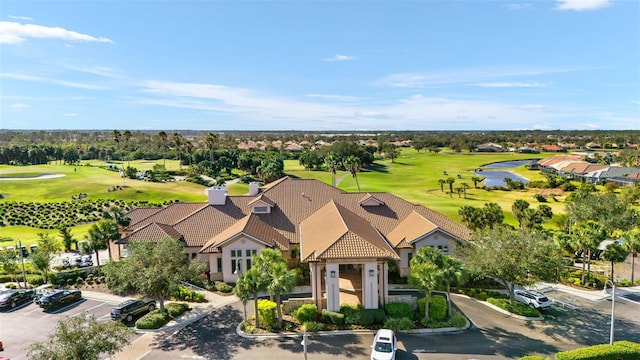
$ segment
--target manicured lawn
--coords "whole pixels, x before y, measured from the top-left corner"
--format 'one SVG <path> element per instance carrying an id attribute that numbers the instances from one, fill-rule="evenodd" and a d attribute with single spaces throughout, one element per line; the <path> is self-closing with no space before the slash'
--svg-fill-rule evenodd
<path id="1" fill-rule="evenodd" d="M 142 171 L 151 170 L 155 164 L 165 165 L 167 170 L 176 170 L 176 171 L 180 169 L 179 160 L 164 160 L 160 159 L 158 160 L 144 160 L 122 161 L 111 161 L 93 160 L 81 161 L 81 165 L 98 166 L 115 166 L 120 169 L 130 166 L 137 169 L 138 171 Z M 182 169 L 184 170 L 189 166 L 182 166 Z"/>
<path id="2" fill-rule="evenodd" d="M 554 154 L 479 153 L 457 153 L 444 151 L 440 153 L 417 152 L 413 149 L 405 148 L 401 150 L 401 156 L 394 161 L 388 160 L 378 160 L 375 167 L 369 171 L 358 173 L 357 177 L 362 192 L 391 192 L 409 201 L 429 207 L 446 215 L 455 221 L 459 221 L 458 211 L 461 206 L 466 205 L 480 207 L 489 202 L 497 202 L 505 212 L 505 221 L 512 224 L 516 223 L 511 213 L 511 206 L 516 199 L 523 199 L 530 202 L 532 207 L 537 207 L 539 203 L 532 197 L 540 190 L 492 191 L 474 189 L 472 179 L 474 170 L 486 164 L 503 161 L 541 158 Z M 288 174 L 302 178 L 314 178 L 330 184 L 332 175 L 328 172 L 318 172 L 302 170 L 290 170 L 290 164 L 299 166 L 296 160 L 285 161 L 285 170 Z M 444 184 L 444 193 L 438 183 L 438 179 L 445 179 L 450 176 L 455 177 L 454 189 L 466 181 L 472 188 L 467 190 L 467 199 L 454 193 L 452 197 L 448 192 L 448 184 Z M 525 166 L 509 170 L 530 180 L 539 180 L 545 177 L 538 171 L 529 171 Z M 357 191 L 356 182 L 349 173 L 340 172 L 336 175 L 346 174 L 337 187 L 347 191 Z M 547 203 L 556 214 L 564 211 L 564 196 L 558 196 L 559 203 L 551 200 Z M 443 175 L 445 170 L 449 175 Z"/>
<path id="3" fill-rule="evenodd" d="M 48 234 L 60 240 L 59 234 L 59 230 L 53 229 L 41 229 L 24 226 L 8 226 L 4 227 L 0 227 L 0 247 L 15 246 L 15 240 L 21 240 L 23 245 L 37 244 L 39 238 L 37 234 L 41 233 Z M 84 224 L 76 226 L 70 228 L 71 233 L 76 240 L 80 241 L 84 240 L 89 228 L 93 224 Z M 2 241 L 3 238 L 11 238 L 13 241 Z"/>

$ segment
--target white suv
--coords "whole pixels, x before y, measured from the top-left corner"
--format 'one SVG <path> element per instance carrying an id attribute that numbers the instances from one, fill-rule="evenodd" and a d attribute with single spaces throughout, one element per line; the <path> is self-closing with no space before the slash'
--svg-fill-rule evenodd
<path id="1" fill-rule="evenodd" d="M 550 308 L 551 304 L 550 300 L 543 294 L 537 292 L 526 290 L 514 290 L 514 296 L 515 300 L 530 306 L 534 308 L 539 309 L 545 310 Z"/>
<path id="2" fill-rule="evenodd" d="M 376 334 L 372 346 L 371 344 L 372 351 L 371 356 L 371 360 L 395 360 L 396 358 L 397 342 L 396 337 L 393 331 L 389 329 L 379 329 Z"/>

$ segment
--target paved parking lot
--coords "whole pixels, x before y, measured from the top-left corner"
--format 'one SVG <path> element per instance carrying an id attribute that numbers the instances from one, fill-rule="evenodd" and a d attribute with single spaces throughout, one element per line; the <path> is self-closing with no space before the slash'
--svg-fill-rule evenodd
<path id="1" fill-rule="evenodd" d="M 26 348 L 32 343 L 45 340 L 48 335 L 53 332 L 59 320 L 66 317 L 78 316 L 84 312 L 88 312 L 100 321 L 111 321 L 110 314 L 113 304 L 103 301 L 91 299 L 87 299 L 83 297 L 80 301 L 57 310 L 48 313 L 43 311 L 39 306 L 33 303 L 28 303 L 8 311 L 0 312 L 0 340 L 3 342 L 5 351 L 0 354 L 13 360 L 22 360 L 27 359 L 26 352 Z"/>

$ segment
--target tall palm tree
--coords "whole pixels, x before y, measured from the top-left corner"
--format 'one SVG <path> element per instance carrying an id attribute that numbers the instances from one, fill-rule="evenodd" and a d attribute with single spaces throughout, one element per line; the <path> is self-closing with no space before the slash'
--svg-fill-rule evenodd
<path id="1" fill-rule="evenodd" d="M 188 155 L 189 155 L 188 162 L 190 168 L 191 168 L 192 162 L 192 158 L 194 150 L 194 146 L 191 141 L 189 141 L 187 140 L 184 144 L 184 148 Z"/>
<path id="2" fill-rule="evenodd" d="M 253 295 L 251 285 L 248 278 L 245 278 L 245 274 L 240 274 L 235 286 L 233 290 L 234 294 L 240 299 L 243 305 L 244 323 L 247 324 L 247 313 L 246 306 L 249 298 Z"/>
<path id="3" fill-rule="evenodd" d="M 449 185 L 450 193 L 453 193 L 453 184 L 455 183 L 456 179 L 453 177 L 449 177 L 444 181 Z"/>
<path id="4" fill-rule="evenodd" d="M 111 241 L 120 239 L 120 234 L 118 230 L 118 225 L 115 220 L 105 219 L 98 222 L 90 227 L 86 236 L 87 243 L 90 250 L 94 251 L 96 256 L 98 272 L 100 271 L 99 250 L 108 250 L 109 254 L 109 259 L 111 259 L 111 251 L 110 247 Z"/>
<path id="5" fill-rule="evenodd" d="M 635 282 L 634 274 L 635 272 L 635 259 L 640 251 L 640 231 L 635 229 L 626 232 L 621 235 L 624 241 L 624 246 L 625 250 L 631 254 L 632 258 L 631 277 L 631 281 L 633 285 Z"/>
<path id="6" fill-rule="evenodd" d="M 470 187 L 470 185 L 466 182 L 462 182 L 461 185 L 463 189 L 464 193 L 464 197 L 466 200 L 467 196 L 467 192 L 466 192 Z"/>
<path id="7" fill-rule="evenodd" d="M 431 291 L 437 287 L 440 279 L 440 271 L 437 264 L 441 261 L 442 256 L 439 251 L 429 246 L 424 246 L 418 250 L 410 262 L 410 269 L 409 282 L 425 293 L 425 317 L 429 318 L 429 300 Z"/>
<path id="8" fill-rule="evenodd" d="M 166 168 L 166 161 L 165 150 L 168 137 L 167 133 L 164 131 L 160 131 L 157 136 L 162 148 L 163 164 Z"/>
<path id="9" fill-rule="evenodd" d="M 606 247 L 602 255 L 605 260 L 611 262 L 611 281 L 614 282 L 614 263 L 620 263 L 624 261 L 627 257 L 627 253 L 622 245 L 615 242 Z"/>
<path id="10" fill-rule="evenodd" d="M 182 147 L 183 143 L 183 138 L 181 134 L 175 131 L 172 135 L 172 141 L 175 146 L 176 151 L 178 155 L 179 165 L 180 170 L 182 169 L 181 156 Z"/>
<path id="11" fill-rule="evenodd" d="M 360 192 L 360 188 L 359 183 L 357 177 L 357 173 L 360 169 L 360 159 L 357 157 L 353 155 L 347 157 L 344 161 L 344 166 L 348 169 L 355 181 L 358 189 L 358 192 Z"/>
<path id="12" fill-rule="evenodd" d="M 325 163 L 332 174 L 332 186 L 336 186 L 336 174 L 338 169 L 340 165 L 340 159 L 338 155 L 332 152 L 330 152 L 325 158 Z"/>
<path id="13" fill-rule="evenodd" d="M 441 188 L 441 192 L 444 192 L 444 185 L 446 182 L 446 180 L 444 179 L 438 179 L 438 184 L 439 184 Z"/>
<path id="14" fill-rule="evenodd" d="M 288 269 L 286 261 L 281 262 L 277 262 L 272 265 L 270 270 L 270 281 L 267 287 L 267 291 L 275 298 L 277 313 L 277 324 L 278 328 L 282 328 L 282 300 L 281 298 L 283 294 L 288 294 L 296 284 L 296 276 L 293 270 Z"/>
<path id="15" fill-rule="evenodd" d="M 586 257 L 588 268 L 586 273 L 590 273 L 591 257 L 592 252 L 606 237 L 606 232 L 603 226 L 596 222 L 589 220 L 590 221 L 578 223 L 573 229 L 572 235 L 574 246 L 578 249 L 582 251 L 582 276 L 581 283 L 584 287 L 586 274 L 585 271 L 585 257 Z"/>
<path id="16" fill-rule="evenodd" d="M 448 315 L 450 319 L 452 314 L 451 306 L 450 291 L 450 287 L 452 282 L 460 283 L 464 280 L 465 274 L 463 266 L 460 260 L 446 256 L 442 256 L 442 263 L 440 267 L 440 275 L 441 279 L 445 282 L 447 295 L 448 307 Z"/>
<path id="17" fill-rule="evenodd" d="M 213 163 L 214 159 L 214 151 L 218 145 L 219 141 L 219 139 L 218 135 L 212 133 L 208 133 L 205 139 L 205 143 L 210 152 L 210 162 Z"/>

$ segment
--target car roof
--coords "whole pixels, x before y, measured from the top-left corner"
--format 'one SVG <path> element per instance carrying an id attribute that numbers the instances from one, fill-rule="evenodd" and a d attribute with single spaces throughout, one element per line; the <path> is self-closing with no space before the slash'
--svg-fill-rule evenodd
<path id="1" fill-rule="evenodd" d="M 377 331 L 376 338 L 379 339 L 386 338 L 390 342 L 394 335 L 394 333 L 392 330 L 388 329 L 380 329 Z"/>
<path id="2" fill-rule="evenodd" d="M 116 304 L 116 308 L 123 307 L 129 305 L 138 301 L 140 301 L 137 299 L 129 299 L 125 301 L 117 305 Z"/>

